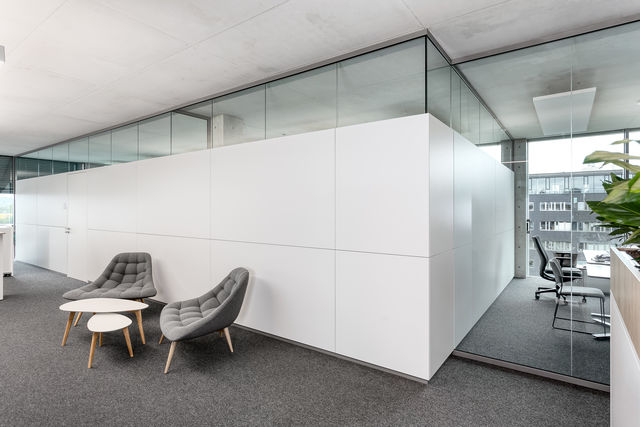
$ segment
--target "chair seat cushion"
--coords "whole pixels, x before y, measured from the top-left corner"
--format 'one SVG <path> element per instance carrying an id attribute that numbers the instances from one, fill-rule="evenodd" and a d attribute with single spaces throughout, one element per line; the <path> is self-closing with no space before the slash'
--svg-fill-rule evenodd
<path id="1" fill-rule="evenodd" d="M 562 269 L 563 275 L 565 277 L 571 277 L 578 278 L 582 277 L 582 270 L 575 268 L 566 267 Z M 548 275 L 553 276 L 553 272 L 551 268 L 547 268 L 549 269 L 545 269 L 545 273 L 550 274 Z"/>
<path id="2" fill-rule="evenodd" d="M 600 298 L 604 299 L 605 297 L 603 292 L 601 289 L 588 287 L 574 286 L 563 286 L 561 294 L 565 296 L 580 296 L 589 297 Z"/>
<path id="3" fill-rule="evenodd" d="M 153 287 L 132 286 L 134 283 L 124 283 L 111 287 L 98 287 L 93 283 L 89 283 L 89 284 L 67 292 L 63 294 L 63 298 L 72 300 L 76 300 L 94 298 L 110 298 L 133 299 L 148 298 L 156 295 L 156 289 Z"/>

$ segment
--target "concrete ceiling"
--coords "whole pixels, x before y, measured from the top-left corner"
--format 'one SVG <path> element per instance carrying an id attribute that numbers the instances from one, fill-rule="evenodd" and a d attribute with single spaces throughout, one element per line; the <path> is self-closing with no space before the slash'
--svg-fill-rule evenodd
<path id="1" fill-rule="evenodd" d="M 432 0 L 245 0 L 236 2 L 217 0 L 0 0 L 0 44 L 6 47 L 6 64 L 0 68 L 0 154 L 16 154 L 143 117 L 240 86 L 429 28 L 453 60 L 538 39 L 622 20 L 640 12 L 640 3 L 635 0 L 538 0 L 534 2 L 519 0 L 451 0 L 444 2 Z"/>

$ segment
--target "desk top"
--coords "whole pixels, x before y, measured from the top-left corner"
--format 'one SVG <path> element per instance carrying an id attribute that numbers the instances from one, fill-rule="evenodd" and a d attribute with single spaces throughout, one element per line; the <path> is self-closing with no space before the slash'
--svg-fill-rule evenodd
<path id="1" fill-rule="evenodd" d="M 586 266 L 587 276 L 597 278 L 603 278 L 610 279 L 610 274 L 611 276 L 610 269 L 611 271 L 610 265 L 587 263 Z"/>

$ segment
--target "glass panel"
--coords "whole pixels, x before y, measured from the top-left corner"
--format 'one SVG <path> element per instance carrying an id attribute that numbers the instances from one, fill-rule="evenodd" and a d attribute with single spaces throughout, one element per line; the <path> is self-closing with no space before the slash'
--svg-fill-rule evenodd
<path id="1" fill-rule="evenodd" d="M 629 154 L 636 156 L 640 156 L 640 130 L 629 131 L 629 138 L 631 141 L 629 144 Z M 640 164 L 640 161 L 635 160 L 631 163 Z"/>
<path id="2" fill-rule="evenodd" d="M 502 148 L 500 144 L 487 144 L 485 145 L 479 145 L 478 148 L 490 155 L 493 158 L 498 162 L 502 163 Z"/>
<path id="3" fill-rule="evenodd" d="M 53 173 L 56 174 L 61 173 L 65 173 L 69 171 L 69 143 L 63 143 L 52 147 Z"/>
<path id="4" fill-rule="evenodd" d="M 474 144 L 478 144 L 480 139 L 479 137 L 480 127 L 480 104 L 476 97 L 465 83 L 461 81 L 461 99 L 460 103 L 461 107 L 461 135 Z"/>
<path id="5" fill-rule="evenodd" d="M 171 117 L 169 113 L 146 120 L 139 123 L 139 159 L 145 159 L 157 157 L 166 156 L 171 153 Z"/>
<path id="6" fill-rule="evenodd" d="M 336 64 L 306 72 L 268 84 L 266 88 L 266 137 L 270 138 L 331 128 L 336 127 L 336 89 L 337 69 Z"/>
<path id="7" fill-rule="evenodd" d="M 69 142 L 69 163 L 71 171 L 82 170 L 88 168 L 88 155 L 89 151 L 88 138 L 84 138 L 76 140 Z"/>
<path id="8" fill-rule="evenodd" d="M 493 118 L 484 106 L 480 105 L 480 113 L 479 144 L 485 144 L 494 142 L 494 137 L 493 133 L 494 129 L 494 120 Z"/>
<path id="9" fill-rule="evenodd" d="M 207 147 L 211 146 L 212 137 L 213 115 L 213 101 L 209 100 L 193 105 L 183 108 L 178 112 L 185 112 L 197 117 L 201 118 L 207 121 Z"/>
<path id="10" fill-rule="evenodd" d="M 38 166 L 37 153 L 33 153 L 20 157 L 16 158 L 17 180 L 32 178 L 38 176 Z M 29 157 L 34 156 L 36 157 Z"/>
<path id="11" fill-rule="evenodd" d="M 38 151 L 38 176 L 44 176 L 50 175 L 53 173 L 52 168 L 52 148 L 48 148 Z"/>
<path id="12" fill-rule="evenodd" d="M 452 88 L 450 67 L 446 60 L 440 53 L 430 40 L 427 40 L 427 111 L 444 123 L 450 126 L 451 118 L 451 92 Z"/>
<path id="13" fill-rule="evenodd" d="M 425 85 L 425 38 L 420 38 L 344 61 L 338 64 L 338 126 L 342 126 L 424 113 L 426 112 Z"/>
<path id="14" fill-rule="evenodd" d="M 138 159 L 138 124 L 127 125 L 113 130 L 111 135 L 112 147 L 112 164 L 130 162 Z"/>
<path id="15" fill-rule="evenodd" d="M 451 125 L 452 129 L 461 134 L 462 129 L 461 124 L 461 85 L 463 84 L 461 78 L 453 68 L 451 70 Z"/>
<path id="16" fill-rule="evenodd" d="M 172 117 L 171 132 L 172 132 L 171 153 L 175 154 L 206 149 L 207 147 L 207 131 L 208 123 L 210 119 L 206 117 L 200 117 L 190 113 L 174 113 L 170 116 Z"/>
<path id="17" fill-rule="evenodd" d="M 218 98 L 213 100 L 213 110 L 212 143 L 214 147 L 218 146 L 229 145 L 252 141 L 265 140 L 265 85 L 256 87 Z"/>
<path id="18" fill-rule="evenodd" d="M 111 164 L 111 132 L 105 132 L 100 134 L 94 135 L 89 137 L 89 163 L 91 168 L 103 166 Z"/>

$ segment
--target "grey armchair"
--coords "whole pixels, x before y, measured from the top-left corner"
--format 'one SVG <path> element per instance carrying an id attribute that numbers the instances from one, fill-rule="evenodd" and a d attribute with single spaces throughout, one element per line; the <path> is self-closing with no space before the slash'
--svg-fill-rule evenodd
<path id="1" fill-rule="evenodd" d="M 214 289 L 197 298 L 170 303 L 163 308 L 160 317 L 160 326 L 163 334 L 160 339 L 160 345 L 165 337 L 172 341 L 164 372 L 168 372 L 177 342 L 202 336 L 215 332 L 224 333 L 226 340 L 232 354 L 233 348 L 228 327 L 234 322 L 240 311 L 247 288 L 250 273 L 245 268 L 235 268 Z"/>
<path id="2" fill-rule="evenodd" d="M 151 257 L 148 253 L 135 252 L 131 253 L 120 253 L 113 258 L 104 271 L 96 280 L 84 286 L 67 292 L 62 296 L 66 299 L 75 300 L 94 298 L 116 298 L 138 300 L 142 302 L 144 298 L 155 296 L 157 292 L 154 286 L 152 275 L 152 262 Z M 146 343 L 142 326 L 141 312 L 136 312 L 143 344 Z M 77 326 L 82 314 L 80 311 L 77 316 L 73 326 Z"/>

